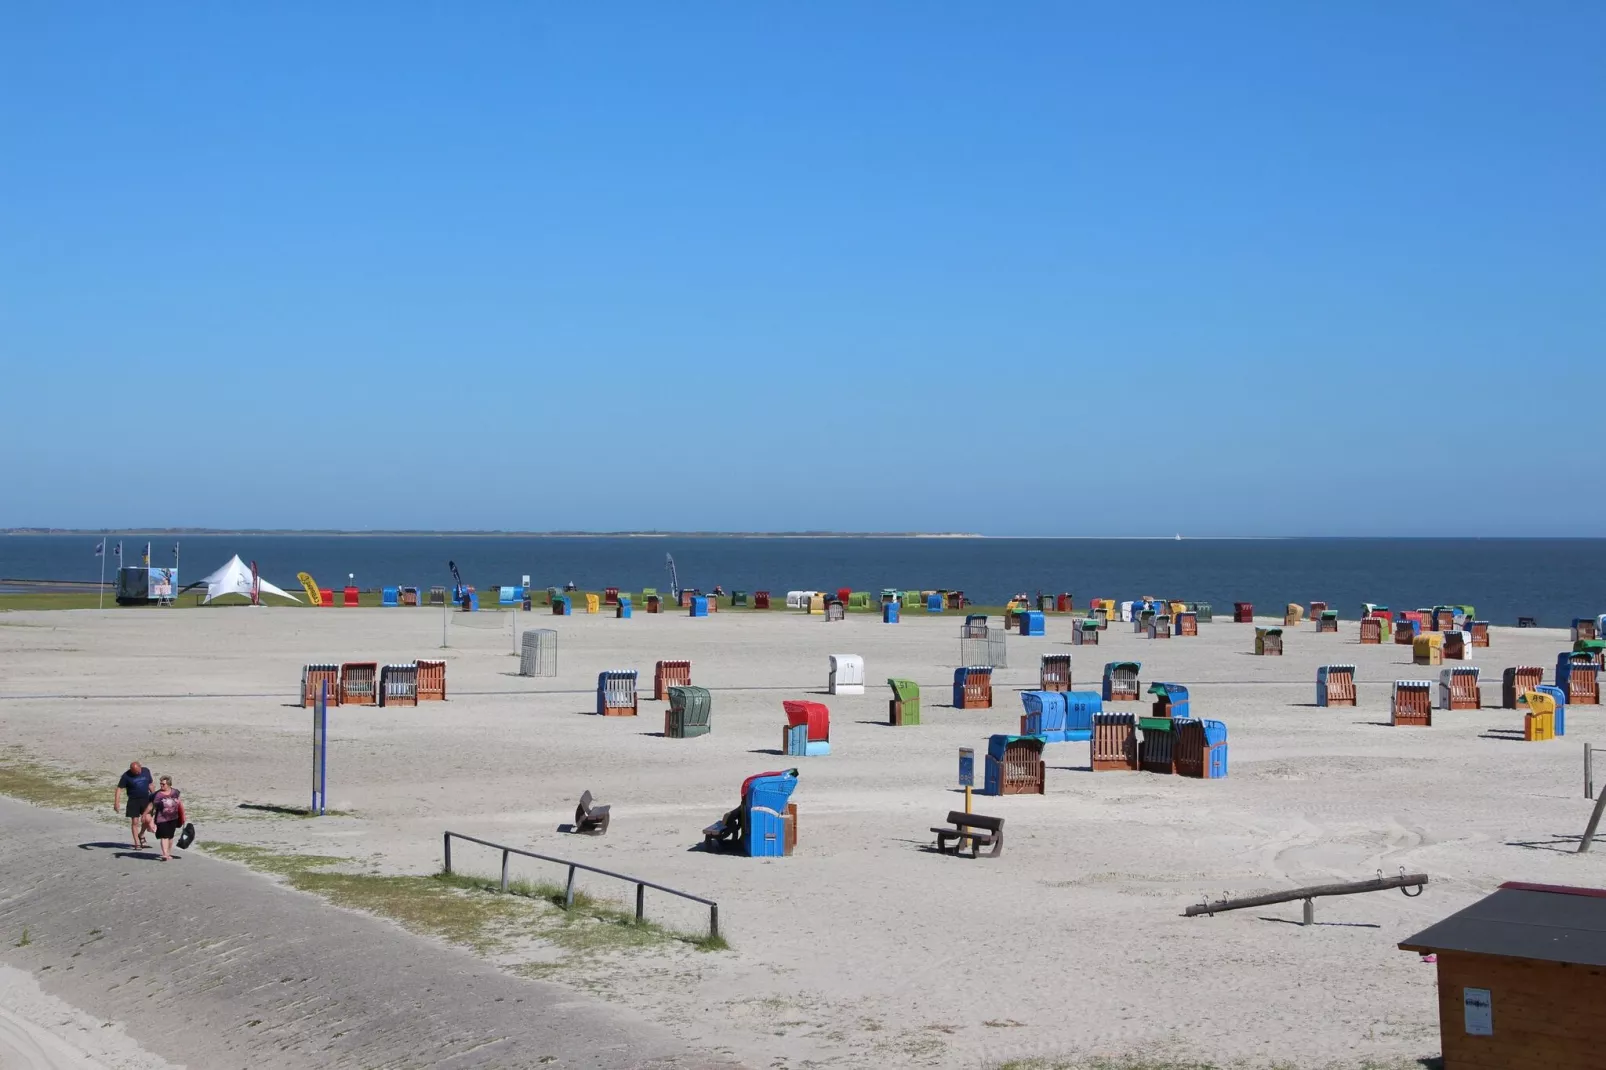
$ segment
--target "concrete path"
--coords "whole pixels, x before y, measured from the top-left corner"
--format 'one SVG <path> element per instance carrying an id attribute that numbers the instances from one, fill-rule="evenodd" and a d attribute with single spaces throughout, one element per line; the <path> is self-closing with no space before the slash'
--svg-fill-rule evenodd
<path id="1" fill-rule="evenodd" d="M 124 1023 L 130 1036 L 152 1052 L 194 1070 L 293 1068 L 628 1068 L 726 1070 L 737 1065 L 720 1057 L 696 1055 L 656 1025 L 559 986 L 507 976 L 469 954 L 408 933 L 387 921 L 334 907 L 236 866 L 193 853 L 168 865 L 118 849 L 113 825 L 0 799 L 0 961 L 31 971 L 46 992 L 97 1016 Z"/>

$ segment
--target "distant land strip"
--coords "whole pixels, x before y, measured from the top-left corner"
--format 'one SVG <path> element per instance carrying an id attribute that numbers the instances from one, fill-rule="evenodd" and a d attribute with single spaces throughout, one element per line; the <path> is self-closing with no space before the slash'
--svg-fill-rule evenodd
<path id="1" fill-rule="evenodd" d="M 362 537 L 400 536 L 415 537 L 606 537 L 675 538 L 985 538 L 976 533 L 793 531 L 759 532 L 681 531 L 546 531 L 478 530 L 451 531 L 412 529 L 356 530 L 322 529 L 118 528 L 94 529 L 17 527 L 0 529 L 0 535 L 63 535 L 95 537 L 110 533 L 123 537 L 147 535 L 156 536 L 339 536 Z"/>

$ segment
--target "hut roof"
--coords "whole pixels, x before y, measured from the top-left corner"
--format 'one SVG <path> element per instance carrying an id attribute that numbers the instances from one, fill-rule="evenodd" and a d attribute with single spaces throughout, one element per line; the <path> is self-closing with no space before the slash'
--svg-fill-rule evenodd
<path id="1" fill-rule="evenodd" d="M 1490 895 L 1400 943 L 1400 949 L 1419 952 L 1456 951 L 1594 966 L 1606 966 L 1606 890 L 1508 882 Z"/>

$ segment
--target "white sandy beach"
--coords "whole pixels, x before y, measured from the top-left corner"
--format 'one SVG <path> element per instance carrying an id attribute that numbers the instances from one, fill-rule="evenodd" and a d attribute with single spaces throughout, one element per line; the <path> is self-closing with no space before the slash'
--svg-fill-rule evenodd
<path id="1" fill-rule="evenodd" d="M 130 1038 L 120 1024 L 99 1020 L 42 991 L 33 977 L 24 971 L 0 964 L 0 1070 L 183 1070 L 141 1048 Z"/>
<path id="2" fill-rule="evenodd" d="M 958 617 L 911 613 L 896 627 L 857 613 L 841 624 L 787 612 L 521 618 L 520 625 L 560 631 L 559 677 L 520 679 L 505 629 L 455 627 L 442 653 L 440 609 L 246 609 L 22 613 L 0 616 L 0 745 L 64 769 L 103 773 L 109 835 L 111 784 L 132 757 L 176 778 L 208 841 L 355 857 L 388 873 L 428 873 L 439 867 L 444 828 L 594 863 L 717 899 L 730 952 L 643 951 L 546 975 L 644 1014 L 691 1043 L 759 1066 L 978 1067 L 1020 1058 L 1144 1052 L 1315 1067 L 1433 1056 L 1438 1051 L 1434 971 L 1395 943 L 1509 880 L 1606 884 L 1606 857 L 1569 853 L 1589 811 L 1580 786 L 1581 742 L 1606 743 L 1599 707 L 1571 707 L 1565 740 L 1525 745 L 1489 731 L 1521 727 L 1518 713 L 1496 709 L 1502 667 L 1554 663 L 1563 631 L 1502 629 L 1465 664 L 1482 667 L 1486 709 L 1436 715 L 1433 729 L 1387 728 L 1389 681 L 1438 675 L 1410 664 L 1409 646 L 1358 646 L 1352 606 L 1337 636 L 1289 628 L 1284 658 L 1252 657 L 1253 629 L 1218 619 L 1196 637 L 1151 642 L 1113 624 L 1099 647 L 1070 648 L 1068 620 L 1050 617 L 1046 638 L 1011 636 L 992 711 L 950 710 L 947 682 L 959 656 Z M 963 802 L 955 788 L 957 750 L 1019 727 L 1018 688 L 1035 687 L 1040 654 L 1073 652 L 1077 688 L 1094 690 L 1105 660 L 1141 659 L 1142 677 L 1190 686 L 1194 714 L 1228 723 L 1231 774 L 1224 782 L 1089 771 L 1087 744 L 1050 745 L 1046 796 L 976 797 L 975 809 L 1007 819 L 1003 857 L 974 861 L 931 854 L 929 828 Z M 310 714 L 292 704 L 306 661 L 401 660 L 446 656 L 450 702 L 402 709 L 331 709 L 330 797 L 346 815 L 305 821 L 237 807 L 307 805 Z M 799 846 L 790 859 L 760 860 L 695 852 L 702 827 L 734 805 L 744 776 L 798 765 Z M 1396 873 L 1402 868 L 1432 876 L 1420 899 L 1389 892 L 1317 901 L 1317 927 L 1300 928 L 1298 903 L 1188 920 L 1181 909 L 1203 898 Z M 831 698 L 831 756 L 781 758 L 781 700 L 824 690 L 828 653 L 864 655 L 869 694 Z M 692 740 L 660 739 L 663 705 L 649 698 L 657 658 L 691 658 L 694 682 L 714 689 L 713 734 Z M 607 668 L 638 668 L 644 694 L 638 719 L 593 717 L 595 674 Z M 1314 709 L 1315 667 L 1332 661 L 1358 664 L 1359 708 Z M 887 728 L 888 675 L 921 683 L 925 724 Z M 559 835 L 583 789 L 614 808 L 606 838 Z M 649 893 L 648 916 L 694 929 L 706 915 Z M 456 865 L 491 873 L 497 860 L 462 848 Z M 628 896 L 628 885 L 581 879 L 593 894 Z"/>

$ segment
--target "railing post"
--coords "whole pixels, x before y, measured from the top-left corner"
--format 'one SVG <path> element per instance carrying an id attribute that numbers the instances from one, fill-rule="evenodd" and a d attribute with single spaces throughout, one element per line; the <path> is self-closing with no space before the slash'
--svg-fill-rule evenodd
<path id="1" fill-rule="evenodd" d="M 654 887 L 669 894 L 706 905 L 710 908 L 709 937 L 716 938 L 720 937 L 718 904 L 676 889 L 654 884 L 643 879 L 594 867 L 584 863 L 567 860 L 483 840 L 466 834 L 444 831 L 442 839 L 443 851 L 443 874 L 452 874 L 452 840 L 454 836 L 501 852 L 500 891 L 506 893 L 510 892 L 512 855 L 517 855 L 564 866 L 568 869 L 562 906 L 567 911 L 573 909 L 578 871 L 582 869 L 636 885 L 635 921 L 639 924 L 645 922 L 645 897 L 647 887 Z"/>

